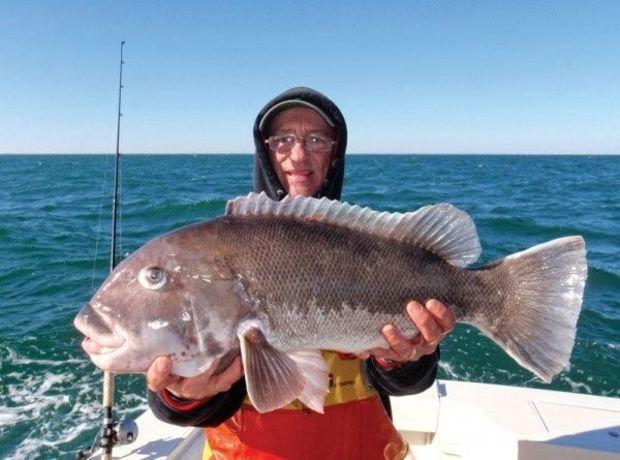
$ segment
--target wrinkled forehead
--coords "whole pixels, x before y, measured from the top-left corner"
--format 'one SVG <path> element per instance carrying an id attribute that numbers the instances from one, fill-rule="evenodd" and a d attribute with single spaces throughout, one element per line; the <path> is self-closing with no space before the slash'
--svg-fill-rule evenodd
<path id="1" fill-rule="evenodd" d="M 329 135 L 333 135 L 334 131 L 327 123 L 324 118 L 315 111 L 307 107 L 296 107 L 287 109 L 276 115 L 271 123 L 270 128 L 270 133 L 287 132 L 322 132 Z"/>

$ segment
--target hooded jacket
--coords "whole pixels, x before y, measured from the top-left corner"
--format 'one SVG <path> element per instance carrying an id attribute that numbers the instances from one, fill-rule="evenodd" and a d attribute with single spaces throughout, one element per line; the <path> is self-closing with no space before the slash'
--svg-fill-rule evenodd
<path id="1" fill-rule="evenodd" d="M 288 90 L 269 101 L 257 115 L 253 130 L 256 150 L 254 158 L 254 192 L 264 192 L 273 199 L 281 200 L 286 194 L 270 161 L 268 147 L 264 141 L 270 135 L 269 125 L 274 116 L 284 109 L 299 105 L 311 107 L 318 111 L 335 130 L 337 143 L 335 154 L 327 174 L 326 179 L 316 197 L 327 197 L 331 199 L 340 199 L 343 182 L 347 136 L 346 122 L 338 107 L 328 98 L 315 90 L 304 87 L 297 87 Z M 165 391 L 158 393 L 148 391 L 149 405 L 157 417 L 169 423 L 185 426 L 213 427 L 219 425 L 233 415 L 241 406 L 247 394 L 245 380 L 241 378 L 228 391 L 216 394 L 205 402 L 184 400 L 176 397 Z M 393 369 L 385 369 L 375 363 L 372 358 L 365 361 L 362 366 L 362 375 L 367 385 L 375 389 L 379 395 L 387 412 L 391 416 L 389 396 L 397 396 L 419 393 L 429 387 L 435 380 L 439 355 L 439 348 L 435 353 L 425 356 L 414 362 L 408 362 Z"/>
<path id="2" fill-rule="evenodd" d="M 328 98 L 322 94 L 312 89 L 304 87 L 298 87 L 287 90 L 267 103 L 259 113 L 254 124 L 253 132 L 256 151 L 254 159 L 254 189 L 256 193 L 265 192 L 271 199 L 280 200 L 286 195 L 284 188 L 278 179 L 269 157 L 269 149 L 265 142 L 270 133 L 269 126 L 272 119 L 281 111 L 296 105 L 302 105 L 317 109 L 333 128 L 336 132 L 336 151 L 322 187 L 315 196 L 339 200 L 341 196 L 344 175 L 345 155 L 347 140 L 347 127 L 343 115 L 335 104 Z"/>

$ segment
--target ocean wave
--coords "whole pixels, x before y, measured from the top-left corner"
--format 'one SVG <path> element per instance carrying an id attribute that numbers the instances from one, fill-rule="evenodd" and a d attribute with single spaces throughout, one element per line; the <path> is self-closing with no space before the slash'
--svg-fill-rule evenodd
<path id="1" fill-rule="evenodd" d="M 561 377 L 563 381 L 567 383 L 570 387 L 572 392 L 577 393 L 593 394 L 592 388 L 588 384 L 581 382 L 576 382 L 569 377 L 565 375 Z"/>
<path id="2" fill-rule="evenodd" d="M 35 358 L 2 344 L 0 351 L 4 356 L 4 367 L 11 367 L 11 372 L 2 372 L 0 383 L 5 390 L 0 395 L 0 436 L 5 440 L 0 447 L 0 457 L 16 459 L 51 458 L 76 455 L 75 442 L 82 438 L 83 448 L 89 447 L 97 430 L 101 415 L 101 406 L 99 400 L 101 381 L 100 373 L 92 373 L 93 367 L 86 359 L 59 359 Z M 117 416 L 141 413 L 147 406 L 143 391 L 139 392 L 122 384 L 124 379 L 117 379 L 117 405 L 115 409 Z"/>
<path id="3" fill-rule="evenodd" d="M 484 217 L 477 220 L 477 224 L 482 227 L 483 226 L 497 232 L 506 232 L 523 236 L 533 236 L 551 239 L 572 235 L 579 235 L 583 236 L 586 242 L 591 239 L 599 239 L 616 245 L 620 245 L 620 237 L 615 233 L 609 233 L 598 230 L 592 226 L 585 227 L 572 225 L 546 225 L 532 218 L 500 217 Z"/>
<path id="4" fill-rule="evenodd" d="M 588 276 L 587 283 L 595 285 L 598 287 L 603 287 L 618 288 L 620 285 L 620 274 L 610 270 L 605 269 L 590 265 L 588 269 Z"/>
<path id="5" fill-rule="evenodd" d="M 154 205 L 152 203 L 142 206 L 129 208 L 125 205 L 124 212 L 124 219 L 128 221 L 143 222 L 145 218 L 147 222 L 159 220 L 163 219 L 173 225 L 181 218 L 186 218 L 189 216 L 200 215 L 204 219 L 222 214 L 226 204 L 226 200 L 215 200 L 211 201 L 201 201 L 182 203 L 171 202 Z"/>

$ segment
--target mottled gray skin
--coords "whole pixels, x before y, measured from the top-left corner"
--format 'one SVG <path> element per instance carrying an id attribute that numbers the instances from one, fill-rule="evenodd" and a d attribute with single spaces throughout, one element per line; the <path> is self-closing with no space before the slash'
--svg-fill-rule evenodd
<path id="1" fill-rule="evenodd" d="M 494 303 L 499 309 L 503 298 L 493 273 L 486 270 L 467 270 L 449 264 L 431 252 L 408 244 L 351 230 L 343 227 L 310 220 L 304 222 L 274 217 L 245 217 L 232 216 L 221 218 L 211 224 L 210 230 L 225 252 L 226 265 L 239 275 L 250 300 L 249 309 L 265 323 L 268 342 L 285 351 L 304 349 L 329 349 L 347 352 L 361 352 L 377 346 L 387 346 L 380 331 L 388 322 L 399 327 L 404 334 L 413 337 L 418 332 L 405 313 L 405 306 L 412 298 L 424 302 L 432 297 L 453 308 L 458 320 L 464 321 L 478 313 L 492 317 Z"/>
<path id="2" fill-rule="evenodd" d="M 404 313 L 406 303 L 413 298 L 423 302 L 433 297 L 453 308 L 458 319 L 466 320 L 483 310 L 491 318 L 502 301 L 493 272 L 485 270 L 470 271 L 453 266 L 426 250 L 407 244 L 312 220 L 300 221 L 291 218 L 226 216 L 181 229 L 153 240 L 133 254 L 117 267 L 76 320 L 77 328 L 98 343 L 120 348 L 110 353 L 90 355 L 97 366 L 116 372 L 143 372 L 156 356 L 167 355 L 174 361 L 173 373 L 186 376 L 194 375 L 210 366 L 215 359 L 226 356 L 226 363 L 238 352 L 237 328 L 243 320 L 258 319 L 268 341 L 280 350 L 327 349 L 357 353 L 386 344 L 379 330 L 387 323 L 395 324 L 409 337 L 418 333 Z M 139 281 L 139 271 L 156 266 L 165 273 L 167 281 L 159 290 L 146 289 Z"/>

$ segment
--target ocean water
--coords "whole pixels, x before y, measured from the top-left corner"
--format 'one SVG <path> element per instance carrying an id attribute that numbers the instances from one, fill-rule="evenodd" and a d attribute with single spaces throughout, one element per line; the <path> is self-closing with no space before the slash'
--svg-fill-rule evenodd
<path id="1" fill-rule="evenodd" d="M 101 375 L 89 362 L 79 346 L 81 338 L 71 325 L 75 315 L 108 273 L 113 165 L 112 156 L 0 156 L 0 458 L 72 458 L 76 451 L 89 446 L 98 428 L 100 415 Z M 404 156 L 368 155 L 349 157 L 343 200 L 389 211 L 409 211 L 426 204 L 448 201 L 469 212 L 477 224 L 483 250 L 482 263 L 557 237 L 581 233 L 587 242 L 589 268 L 584 303 L 570 367 L 548 385 L 537 380 L 473 328 L 461 325 L 443 341 L 440 377 L 620 397 L 620 158 L 575 156 Z M 120 259 L 153 237 L 171 229 L 222 214 L 227 199 L 251 190 L 252 160 L 250 155 L 152 155 L 123 157 L 121 165 L 121 213 L 118 243 Z M 146 407 L 144 378 L 136 375 L 117 377 L 117 410 L 121 415 L 136 416 Z"/>

